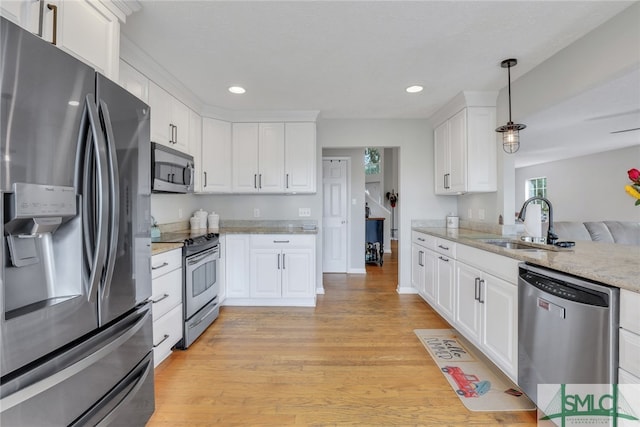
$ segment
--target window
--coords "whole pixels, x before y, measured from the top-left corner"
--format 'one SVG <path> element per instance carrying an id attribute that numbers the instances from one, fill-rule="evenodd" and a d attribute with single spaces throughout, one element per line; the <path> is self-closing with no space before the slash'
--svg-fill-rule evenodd
<path id="1" fill-rule="evenodd" d="M 546 177 L 538 177 L 526 181 L 525 195 L 525 199 L 528 199 L 532 197 L 547 197 L 547 184 Z M 540 204 L 541 206 L 543 217 L 543 221 L 546 220 L 548 213 L 548 208 L 547 204 L 541 201 L 537 200 L 531 203 Z"/>
<path id="2" fill-rule="evenodd" d="M 368 175 L 378 174 L 381 172 L 380 163 L 380 154 L 377 148 L 366 148 L 365 151 L 364 163 L 365 167 L 365 174 Z"/>

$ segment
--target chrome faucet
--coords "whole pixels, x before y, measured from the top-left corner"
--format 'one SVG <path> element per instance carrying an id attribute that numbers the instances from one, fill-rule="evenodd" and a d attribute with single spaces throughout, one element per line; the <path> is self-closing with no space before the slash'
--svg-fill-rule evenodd
<path id="1" fill-rule="evenodd" d="M 535 196 L 525 201 L 520 211 L 517 219 L 520 221 L 524 221 L 528 204 L 535 200 L 539 200 L 545 202 L 549 209 L 549 216 L 548 214 L 549 223 L 546 240 L 547 244 L 554 245 L 558 238 L 558 237 L 554 230 L 553 223 L 553 210 L 551 202 L 547 199 L 543 197 Z"/>

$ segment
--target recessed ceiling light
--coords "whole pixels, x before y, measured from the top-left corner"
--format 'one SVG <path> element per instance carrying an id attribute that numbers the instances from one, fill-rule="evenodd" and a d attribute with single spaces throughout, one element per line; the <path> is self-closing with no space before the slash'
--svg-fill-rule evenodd
<path id="1" fill-rule="evenodd" d="M 68 102 L 68 105 L 73 106 L 79 106 L 79 101 L 78 101 L 73 100 Z"/>
<path id="2" fill-rule="evenodd" d="M 238 86 L 232 86 L 228 88 L 229 92 L 236 94 L 243 94 L 247 91 L 242 87 Z"/>
<path id="3" fill-rule="evenodd" d="M 422 91 L 423 90 L 423 86 L 418 85 L 414 85 L 406 88 L 406 92 L 411 93 L 418 93 Z"/>

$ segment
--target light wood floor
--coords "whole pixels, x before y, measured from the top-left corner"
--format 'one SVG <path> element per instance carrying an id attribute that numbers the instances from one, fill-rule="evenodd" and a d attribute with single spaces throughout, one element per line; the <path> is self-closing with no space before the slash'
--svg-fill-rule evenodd
<path id="1" fill-rule="evenodd" d="M 367 266 L 367 275 L 325 274 L 324 279 L 325 295 L 319 295 L 316 308 L 223 307 L 219 318 L 188 351 L 176 351 L 156 369 L 156 410 L 148 426 L 280 426 L 295 425 L 338 426 L 351 425 L 384 426 L 418 425 L 429 426 L 457 426 L 536 425 L 535 412 L 470 412 L 461 403 L 412 331 L 421 328 L 447 328 L 447 324 L 416 295 L 397 295 L 397 248 L 394 255 L 385 255 L 384 267 Z"/>

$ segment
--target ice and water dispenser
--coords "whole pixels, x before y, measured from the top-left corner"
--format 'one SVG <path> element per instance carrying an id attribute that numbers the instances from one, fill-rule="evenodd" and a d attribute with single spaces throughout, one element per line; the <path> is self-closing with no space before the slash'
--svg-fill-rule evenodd
<path id="1" fill-rule="evenodd" d="M 3 213 L 5 246 L 4 273 L 5 292 L 4 297 L 4 315 L 6 320 L 82 295 L 82 254 L 80 253 L 82 234 L 81 218 L 78 214 L 78 197 L 73 187 L 17 183 L 13 183 L 12 192 L 3 193 Z"/>

